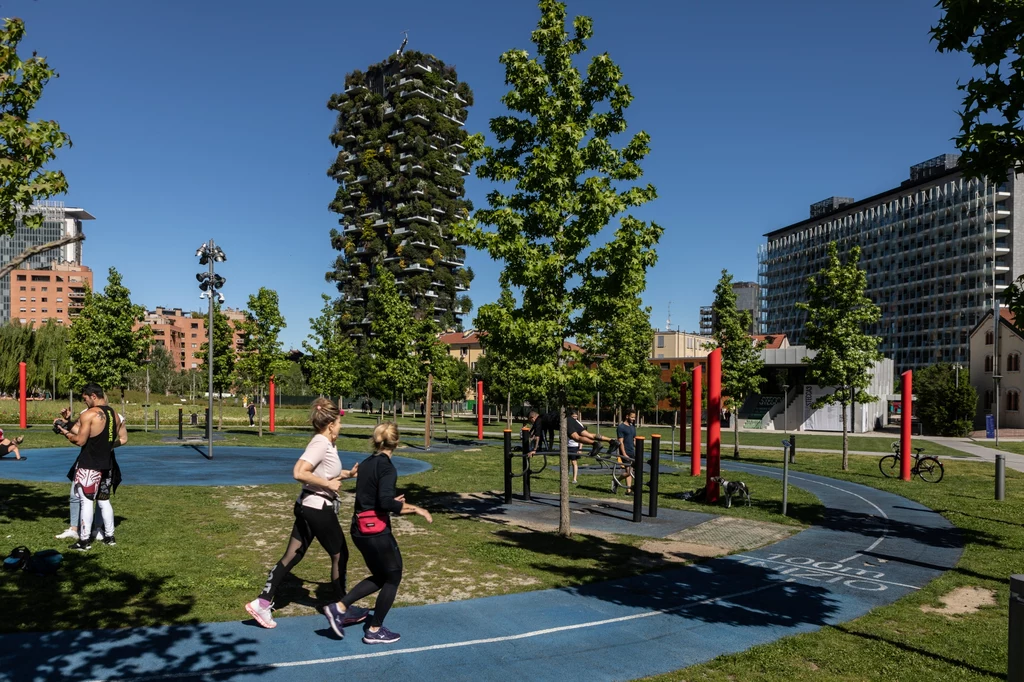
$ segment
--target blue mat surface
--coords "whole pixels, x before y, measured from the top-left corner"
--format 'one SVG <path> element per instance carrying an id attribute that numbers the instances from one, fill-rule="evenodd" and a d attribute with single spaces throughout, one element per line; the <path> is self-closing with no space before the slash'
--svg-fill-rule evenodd
<path id="1" fill-rule="evenodd" d="M 214 445 L 214 456 L 212 460 L 205 458 L 206 445 L 170 445 L 156 446 L 124 446 L 117 449 L 116 454 L 125 485 L 195 485 L 200 486 L 253 485 L 295 482 L 292 476 L 293 465 L 304 450 L 295 448 L 269 448 Z M 26 461 L 17 461 L 10 455 L 0 459 L 0 479 L 27 481 L 67 482 L 66 474 L 79 452 L 79 448 L 22 449 Z M 433 467 L 427 462 L 395 455 L 392 460 L 400 476 L 420 473 Z M 338 452 L 345 469 L 368 457 L 367 453 Z"/>
<path id="2" fill-rule="evenodd" d="M 795 472 L 790 482 L 817 495 L 827 509 L 821 524 L 774 545 L 675 570 L 590 585 L 396 609 L 388 616 L 387 627 L 403 634 L 400 642 L 388 647 L 362 645 L 359 625 L 349 628 L 345 640 L 338 641 L 321 616 L 279 618 L 276 630 L 263 630 L 248 619 L 239 603 L 240 621 L 164 627 L 0 635 L 0 680 L 269 680 L 285 682 L 323 680 L 542 680 L 625 680 L 668 672 L 785 637 L 848 621 L 916 591 L 959 562 L 963 537 L 943 516 L 903 497 L 849 482 Z M 780 470 L 724 461 L 723 469 L 778 478 Z M 438 559 L 443 562 L 444 547 L 437 547 Z"/>

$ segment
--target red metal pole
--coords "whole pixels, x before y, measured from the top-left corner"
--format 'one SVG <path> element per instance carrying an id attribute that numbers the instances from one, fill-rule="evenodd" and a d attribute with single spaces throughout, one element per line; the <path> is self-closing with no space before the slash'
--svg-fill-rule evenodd
<path id="1" fill-rule="evenodd" d="M 709 364 L 707 434 L 708 441 L 707 468 L 707 483 L 705 501 L 713 503 L 718 500 L 718 484 L 709 479 L 720 476 L 721 437 L 720 432 L 721 406 L 721 359 L 722 352 L 721 348 L 717 348 L 708 355 Z"/>
<path id="2" fill-rule="evenodd" d="M 691 416 L 691 476 L 699 476 L 701 472 L 701 415 L 703 394 L 702 375 L 702 366 L 698 364 L 693 369 L 693 396 Z"/>
<path id="3" fill-rule="evenodd" d="M 19 401 L 20 423 L 20 429 L 27 429 L 27 393 L 26 386 L 27 382 L 26 373 L 26 362 L 19 362 Z"/>
<path id="4" fill-rule="evenodd" d="M 275 383 L 273 378 L 271 378 L 269 384 L 269 432 L 275 432 Z"/>
<path id="5" fill-rule="evenodd" d="M 483 381 L 477 381 L 477 416 L 478 440 L 483 440 Z"/>
<path id="6" fill-rule="evenodd" d="M 912 371 L 908 370 L 901 374 L 902 411 L 901 424 L 901 478 L 905 481 L 910 481 L 911 475 L 911 456 L 912 434 L 911 429 L 912 407 Z"/>
<path id="7" fill-rule="evenodd" d="M 688 386 L 688 382 L 683 382 L 681 385 L 680 398 L 680 415 L 679 419 L 681 432 L 679 441 L 680 445 L 680 454 L 685 453 L 686 449 L 686 420 L 685 422 L 687 402 L 686 401 Z"/>

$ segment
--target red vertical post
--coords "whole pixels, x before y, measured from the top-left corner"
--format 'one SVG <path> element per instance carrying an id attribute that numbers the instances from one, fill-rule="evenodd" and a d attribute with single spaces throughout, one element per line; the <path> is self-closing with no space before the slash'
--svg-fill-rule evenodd
<path id="1" fill-rule="evenodd" d="M 680 396 L 680 415 L 679 419 L 680 425 L 680 454 L 685 453 L 686 449 L 686 415 L 688 382 L 683 382 L 681 385 Z"/>
<path id="2" fill-rule="evenodd" d="M 275 432 L 275 383 L 273 378 L 271 378 L 269 384 L 269 432 Z"/>
<path id="3" fill-rule="evenodd" d="M 477 381 L 477 423 L 478 431 L 477 429 L 478 440 L 483 440 L 483 381 Z"/>
<path id="4" fill-rule="evenodd" d="M 26 370 L 26 362 L 19 362 L 19 402 L 20 424 L 21 429 L 27 429 L 27 392 L 26 387 L 27 383 Z"/>
<path id="5" fill-rule="evenodd" d="M 902 406 L 901 429 L 901 480 L 910 481 L 911 475 L 911 456 L 912 434 L 911 428 L 912 410 L 912 371 L 908 370 L 901 374 L 901 392 Z"/>
<path id="6" fill-rule="evenodd" d="M 707 479 L 705 501 L 713 503 L 717 501 L 719 492 L 717 483 L 709 479 L 720 476 L 721 438 L 720 431 L 721 409 L 721 357 L 722 353 L 721 348 L 717 348 L 708 355 L 709 368 L 708 387 L 707 446 Z"/>
<path id="7" fill-rule="evenodd" d="M 701 472 L 701 414 L 703 398 L 702 366 L 698 363 L 693 369 L 693 397 L 691 415 L 691 476 L 699 476 Z"/>

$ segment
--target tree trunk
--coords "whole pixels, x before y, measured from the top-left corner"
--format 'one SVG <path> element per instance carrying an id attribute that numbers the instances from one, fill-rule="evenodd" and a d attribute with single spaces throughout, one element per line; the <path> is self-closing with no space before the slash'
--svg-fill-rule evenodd
<path id="1" fill-rule="evenodd" d="M 563 399 L 559 409 L 560 417 L 559 435 L 560 439 L 559 450 L 559 487 L 560 511 L 558 535 L 566 538 L 571 537 L 571 526 L 569 500 L 569 464 L 567 448 L 567 431 L 566 410 Z"/>
<path id="2" fill-rule="evenodd" d="M 846 417 L 847 406 L 845 402 L 842 405 L 843 438 L 842 459 L 842 470 L 844 471 L 848 470 L 848 427 Z"/>
<path id="3" fill-rule="evenodd" d="M 731 415 L 733 421 L 734 439 L 734 452 L 733 456 L 735 460 L 740 458 L 738 443 L 738 424 L 739 420 L 738 409 L 733 411 Z"/>

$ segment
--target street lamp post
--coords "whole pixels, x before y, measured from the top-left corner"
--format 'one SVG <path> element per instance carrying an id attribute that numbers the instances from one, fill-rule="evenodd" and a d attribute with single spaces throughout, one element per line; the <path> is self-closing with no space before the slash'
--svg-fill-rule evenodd
<path id="1" fill-rule="evenodd" d="M 783 384 L 784 394 L 784 432 L 788 434 L 788 394 L 789 384 Z"/>
<path id="2" fill-rule="evenodd" d="M 209 298 L 208 346 L 207 351 L 208 379 L 208 409 L 206 423 L 208 446 L 208 458 L 212 459 L 213 455 L 212 420 L 213 416 L 213 373 L 214 351 L 213 337 L 214 323 L 214 301 L 215 295 L 219 302 L 223 304 L 224 298 L 218 291 L 226 282 L 225 277 L 215 274 L 215 262 L 223 262 L 227 260 L 223 251 L 210 239 L 208 243 L 204 244 L 197 250 L 195 255 L 200 258 L 200 264 L 209 266 L 207 272 L 201 272 L 196 275 L 202 293 L 200 298 Z"/>

